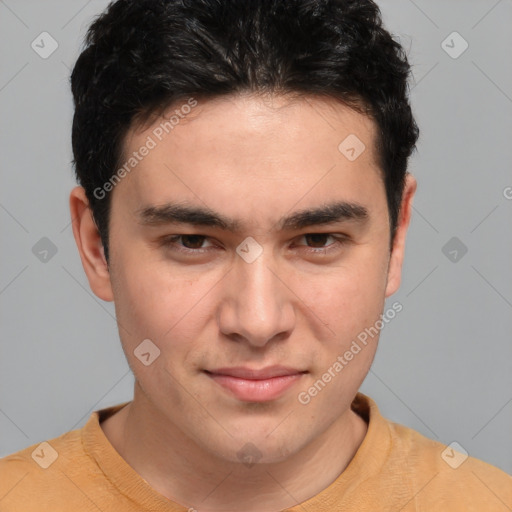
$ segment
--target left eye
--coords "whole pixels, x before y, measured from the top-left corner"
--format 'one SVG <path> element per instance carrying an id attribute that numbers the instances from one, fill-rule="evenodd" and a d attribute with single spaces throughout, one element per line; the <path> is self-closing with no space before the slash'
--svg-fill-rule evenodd
<path id="1" fill-rule="evenodd" d="M 330 234 L 326 233 L 312 233 L 303 235 L 299 240 L 305 240 L 306 244 L 298 244 L 301 245 L 307 245 L 312 248 L 317 249 L 324 249 L 330 246 L 339 241 L 337 238 Z M 330 239 L 332 243 L 328 243 Z"/>

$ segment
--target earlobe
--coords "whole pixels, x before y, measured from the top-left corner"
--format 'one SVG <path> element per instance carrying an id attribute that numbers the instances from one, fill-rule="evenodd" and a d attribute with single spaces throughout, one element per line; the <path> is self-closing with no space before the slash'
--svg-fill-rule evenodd
<path id="1" fill-rule="evenodd" d="M 109 271 L 104 252 L 104 248 L 83 187 L 75 187 L 71 192 L 69 198 L 73 232 L 84 270 L 87 276 L 92 291 L 101 299 L 107 301 L 113 301 L 113 295 Z"/>
<path id="2" fill-rule="evenodd" d="M 385 296 L 386 298 L 395 293 L 399 288 L 401 280 L 401 275 L 405 249 L 405 243 L 407 231 L 409 226 L 412 213 L 413 198 L 417 187 L 417 183 L 414 177 L 409 173 L 407 173 L 398 222 L 392 250 L 388 267 L 388 272 Z"/>

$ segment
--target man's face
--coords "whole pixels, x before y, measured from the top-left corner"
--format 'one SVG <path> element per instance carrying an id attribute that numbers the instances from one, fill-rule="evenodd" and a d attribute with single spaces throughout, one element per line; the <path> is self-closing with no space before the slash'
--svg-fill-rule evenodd
<path id="1" fill-rule="evenodd" d="M 397 288 L 388 284 L 389 221 L 385 190 L 374 152 L 375 126 L 371 120 L 339 104 L 312 98 L 290 101 L 283 97 L 262 99 L 247 95 L 202 102 L 159 141 L 155 131 L 162 119 L 143 131 L 132 132 L 126 141 L 126 158 L 149 142 L 148 135 L 157 144 L 113 190 L 110 226 L 110 276 L 123 348 L 145 400 L 153 413 L 204 449 L 227 460 L 238 461 L 251 442 L 261 462 L 276 462 L 291 456 L 347 416 L 351 402 L 368 371 L 377 346 L 377 335 L 349 361 L 315 394 L 307 391 L 344 355 L 358 335 L 381 317 L 385 298 Z M 148 367 L 133 353 L 148 338 L 161 353 Z M 355 160 L 361 147 L 342 153 L 337 146 L 352 133 L 367 147 Z M 224 223 L 212 221 L 212 215 L 221 218 Z M 333 205 L 320 216 L 314 213 Z"/>

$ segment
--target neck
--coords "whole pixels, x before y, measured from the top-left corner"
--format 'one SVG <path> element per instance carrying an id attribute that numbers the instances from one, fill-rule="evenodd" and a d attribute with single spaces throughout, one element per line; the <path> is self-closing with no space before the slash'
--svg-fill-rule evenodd
<path id="1" fill-rule="evenodd" d="M 197 508 L 204 512 L 226 512 L 244 510 L 248 512 L 278 511 L 292 507 L 314 496 L 330 485 L 347 467 L 366 435 L 367 423 L 350 408 L 312 442 L 283 461 L 275 464 L 260 464 L 248 465 L 228 461 L 198 445 L 151 405 L 136 384 L 133 401 L 113 416 L 104 421 L 101 426 L 108 440 L 129 465 L 158 492 L 169 499 L 184 506 Z"/>

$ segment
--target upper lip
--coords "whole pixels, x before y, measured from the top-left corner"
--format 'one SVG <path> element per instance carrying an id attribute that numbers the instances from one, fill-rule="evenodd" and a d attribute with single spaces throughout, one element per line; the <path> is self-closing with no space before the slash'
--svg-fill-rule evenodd
<path id="1" fill-rule="evenodd" d="M 229 376 L 243 379 L 260 380 L 283 376 L 305 373 L 305 371 L 283 366 L 271 366 L 260 369 L 254 369 L 243 367 L 220 368 L 213 370 L 207 370 L 207 372 L 212 374 Z"/>

